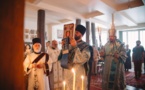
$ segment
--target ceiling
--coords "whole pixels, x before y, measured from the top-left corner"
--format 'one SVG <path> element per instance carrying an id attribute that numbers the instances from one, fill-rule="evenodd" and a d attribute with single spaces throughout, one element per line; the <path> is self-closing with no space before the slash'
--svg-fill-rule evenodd
<path id="1" fill-rule="evenodd" d="M 100 25 L 104 28 L 110 28 L 110 25 L 112 21 L 112 14 L 114 14 L 114 20 L 116 28 L 121 29 L 136 27 L 136 28 L 145 27 L 145 9 L 144 0 L 26 0 L 25 9 L 25 17 L 36 21 L 37 19 L 37 13 L 39 9 L 44 9 L 46 14 L 46 24 L 50 24 L 54 23 L 56 24 L 65 23 L 69 21 L 73 21 L 77 19 L 80 19 L 84 21 L 90 21 Z"/>

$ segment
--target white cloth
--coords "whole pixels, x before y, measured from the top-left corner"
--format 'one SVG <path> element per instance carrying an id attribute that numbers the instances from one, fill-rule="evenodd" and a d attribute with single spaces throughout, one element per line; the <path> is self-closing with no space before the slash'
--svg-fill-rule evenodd
<path id="1" fill-rule="evenodd" d="M 52 64 L 56 62 L 57 62 L 59 54 L 60 54 L 60 50 L 58 48 L 54 49 L 53 49 L 50 47 L 47 48 L 47 53 L 48 53 L 51 59 L 50 63 L 51 63 L 50 67 L 49 68 L 51 72 L 52 69 Z"/>
<path id="2" fill-rule="evenodd" d="M 51 66 L 50 69 L 53 70 L 53 73 L 51 73 L 50 77 L 50 81 L 51 89 L 56 90 L 60 87 L 62 87 L 61 84 L 63 83 L 61 83 L 63 79 L 62 76 L 62 69 L 60 65 L 60 62 L 58 61 L 58 57 L 60 53 L 60 50 L 58 48 L 54 49 L 53 49 L 50 47 L 48 47 L 47 50 L 47 52 L 52 60 L 51 62 Z M 52 68 L 53 66 L 53 69 Z"/>
<path id="3" fill-rule="evenodd" d="M 32 64 L 31 64 L 34 60 L 36 58 L 41 54 L 37 54 L 33 53 L 28 55 L 27 56 L 23 64 L 24 66 L 24 71 L 27 72 L 27 68 L 29 67 L 31 71 L 29 74 L 28 83 L 28 90 L 34 90 L 34 86 L 35 84 L 34 79 L 34 75 L 36 72 L 38 79 L 38 87 L 39 85 L 38 90 L 51 90 L 49 88 L 48 75 L 47 77 L 44 73 L 44 68 L 38 69 L 40 68 L 35 68 L 37 69 L 35 72 L 33 67 L 32 69 Z M 46 57 L 44 56 L 35 64 L 41 64 L 45 63 L 45 61 Z M 48 60 L 48 66 L 50 64 L 49 60 L 51 59 Z"/>

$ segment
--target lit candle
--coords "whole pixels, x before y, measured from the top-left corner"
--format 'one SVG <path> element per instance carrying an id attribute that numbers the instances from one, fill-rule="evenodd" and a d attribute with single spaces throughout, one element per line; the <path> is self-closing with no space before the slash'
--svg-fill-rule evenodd
<path id="1" fill-rule="evenodd" d="M 99 26 L 97 26 L 98 30 L 99 33 Z"/>
<path id="2" fill-rule="evenodd" d="M 81 76 L 82 80 L 82 90 L 83 90 L 83 86 L 85 86 L 83 84 L 84 80 L 83 82 L 84 76 Z"/>
<path id="3" fill-rule="evenodd" d="M 63 83 L 63 90 L 65 90 L 65 80 Z"/>
<path id="4" fill-rule="evenodd" d="M 75 90 L 75 71 L 76 70 L 72 69 L 73 75 L 74 73 L 73 78 L 73 90 Z"/>

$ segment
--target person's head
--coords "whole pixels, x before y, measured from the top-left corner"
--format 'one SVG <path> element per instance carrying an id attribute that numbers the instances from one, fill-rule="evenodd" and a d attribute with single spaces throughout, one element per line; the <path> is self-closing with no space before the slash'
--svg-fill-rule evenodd
<path id="1" fill-rule="evenodd" d="M 136 43 L 137 46 L 140 46 L 141 42 L 140 40 L 137 40 Z"/>
<path id="2" fill-rule="evenodd" d="M 82 38 L 86 31 L 86 28 L 85 27 L 81 25 L 77 25 L 75 31 L 75 40 L 78 41 L 82 40 Z"/>
<path id="3" fill-rule="evenodd" d="M 95 50 L 95 46 L 93 46 L 93 50 Z"/>
<path id="4" fill-rule="evenodd" d="M 27 49 L 31 49 L 31 47 L 28 43 L 25 47 Z"/>
<path id="5" fill-rule="evenodd" d="M 47 42 L 46 43 L 46 47 L 50 46 L 50 41 L 49 41 Z"/>
<path id="6" fill-rule="evenodd" d="M 110 28 L 108 32 L 109 34 L 109 40 L 110 42 L 114 42 L 117 38 L 116 36 L 116 32 L 115 28 L 111 27 L 111 30 Z"/>
<path id="7" fill-rule="evenodd" d="M 57 48 L 58 43 L 56 42 L 58 41 L 54 40 L 52 42 L 52 46 L 53 48 Z"/>
<path id="8" fill-rule="evenodd" d="M 115 40 L 115 36 L 109 36 L 109 40 L 110 42 L 114 42 Z"/>
<path id="9" fill-rule="evenodd" d="M 33 48 L 34 52 L 39 53 L 41 50 L 41 46 L 42 48 L 41 43 L 41 39 L 39 38 L 35 38 L 32 40 L 33 44 Z"/>
<path id="10" fill-rule="evenodd" d="M 127 43 L 126 48 L 127 49 L 129 49 L 129 45 Z"/>

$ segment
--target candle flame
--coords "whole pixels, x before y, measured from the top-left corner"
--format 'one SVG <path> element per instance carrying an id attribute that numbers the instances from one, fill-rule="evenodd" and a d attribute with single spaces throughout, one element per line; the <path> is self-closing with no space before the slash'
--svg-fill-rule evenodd
<path id="1" fill-rule="evenodd" d="M 84 76 L 81 76 L 82 79 L 84 79 Z"/>
<path id="2" fill-rule="evenodd" d="M 99 26 L 97 26 L 98 31 L 99 33 Z"/>
<path id="3" fill-rule="evenodd" d="M 66 84 L 64 80 L 63 83 L 64 86 Z"/>
<path id="4" fill-rule="evenodd" d="M 72 69 L 72 72 L 75 73 L 75 71 L 76 70 Z"/>

